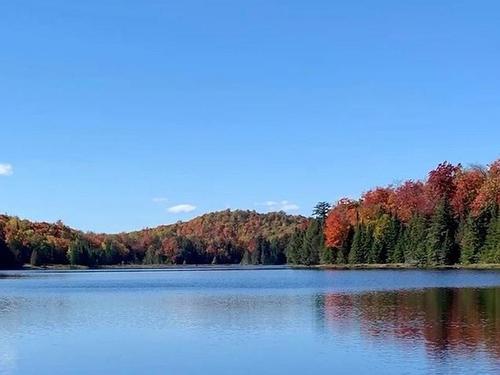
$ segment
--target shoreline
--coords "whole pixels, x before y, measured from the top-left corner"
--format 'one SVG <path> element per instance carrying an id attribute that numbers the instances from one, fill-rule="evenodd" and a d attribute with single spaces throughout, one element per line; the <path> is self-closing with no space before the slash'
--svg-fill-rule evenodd
<path id="1" fill-rule="evenodd" d="M 20 268 L 4 269 L 0 269 L 0 271 L 22 271 L 26 270 L 47 271 L 91 271 L 120 270 L 124 271 L 129 270 L 184 270 L 188 271 L 205 270 L 263 270 L 299 269 L 320 270 L 500 270 L 500 264 L 441 265 L 435 266 L 430 265 L 424 266 L 400 263 L 398 264 L 332 264 L 310 265 L 292 265 L 288 264 L 280 265 L 256 265 L 222 264 L 217 265 L 207 264 L 198 264 L 176 265 L 157 264 L 149 265 L 136 264 L 114 265 L 92 267 L 82 266 L 56 265 L 37 266 L 25 265 Z"/>
<path id="2" fill-rule="evenodd" d="M 500 270 L 500 264 L 478 264 L 462 265 L 458 264 L 452 265 L 423 265 L 425 266 L 401 263 L 393 264 L 337 264 L 305 265 L 292 265 L 289 267 L 296 269 L 307 269 L 330 270 L 381 270 L 385 269 L 392 270 Z"/>

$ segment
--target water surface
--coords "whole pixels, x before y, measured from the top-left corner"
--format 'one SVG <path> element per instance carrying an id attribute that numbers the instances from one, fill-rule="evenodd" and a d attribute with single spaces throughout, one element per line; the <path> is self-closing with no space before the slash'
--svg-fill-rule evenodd
<path id="1" fill-rule="evenodd" d="M 13 374 L 95 373 L 148 374 L 306 374 L 322 372 L 368 374 L 380 373 L 387 374 L 500 374 L 500 273 L 493 271 L 418 271 L 408 270 L 326 271 L 279 269 L 249 270 L 171 270 L 74 272 L 22 271 L 1 272 L 5 277 L 0 278 L 0 373 Z"/>

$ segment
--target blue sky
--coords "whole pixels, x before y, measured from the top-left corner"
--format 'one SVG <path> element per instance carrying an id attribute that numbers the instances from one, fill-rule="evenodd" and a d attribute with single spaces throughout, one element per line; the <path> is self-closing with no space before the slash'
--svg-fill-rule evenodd
<path id="1" fill-rule="evenodd" d="M 320 200 L 334 201 L 344 196 L 354 197 L 373 186 L 394 183 L 409 178 L 421 178 L 440 161 L 486 164 L 500 156 L 500 5 L 499 1 L 194 1 L 18 0 L 0 3 L 0 211 L 36 220 L 58 221 L 86 230 L 116 232 L 184 220 L 205 212 L 229 208 L 265 210 L 283 208 L 292 213 L 309 214 L 314 203 Z"/>

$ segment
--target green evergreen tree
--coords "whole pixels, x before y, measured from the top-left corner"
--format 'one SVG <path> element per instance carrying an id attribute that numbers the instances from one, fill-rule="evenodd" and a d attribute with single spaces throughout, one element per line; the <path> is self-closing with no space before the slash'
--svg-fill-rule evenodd
<path id="1" fill-rule="evenodd" d="M 360 258 L 361 262 L 359 263 L 367 263 L 368 261 L 368 256 L 370 252 L 373 245 L 374 238 L 373 233 L 373 226 L 369 225 L 366 225 L 363 230 L 362 243 L 360 254 Z"/>
<path id="2" fill-rule="evenodd" d="M 287 262 L 291 264 L 300 264 L 302 259 L 301 252 L 302 254 L 302 249 L 304 241 L 304 235 L 303 231 L 296 230 L 290 239 L 289 243 L 286 249 L 286 254 Z"/>
<path id="3" fill-rule="evenodd" d="M 106 239 L 102 245 L 102 248 L 103 258 L 101 262 L 104 264 L 110 265 L 115 264 L 120 262 L 119 255 L 115 244 L 113 240 L 111 239 Z"/>
<path id="4" fill-rule="evenodd" d="M 71 265 L 88 265 L 89 255 L 88 249 L 89 249 L 88 243 L 81 238 L 77 238 L 70 243 L 68 250 L 68 260 Z"/>
<path id="5" fill-rule="evenodd" d="M 427 222 L 425 216 L 421 215 L 416 215 L 411 218 L 405 231 L 405 236 L 404 241 L 400 244 L 403 248 L 404 258 L 404 262 L 412 264 L 423 264 L 427 263 Z"/>
<path id="6" fill-rule="evenodd" d="M 408 240 L 408 232 L 406 227 L 401 223 L 400 223 L 398 231 L 400 231 L 399 232 L 396 245 L 393 253 L 392 256 L 391 262 L 394 263 L 404 263 L 405 261 L 405 250 Z"/>
<path id="7" fill-rule="evenodd" d="M 500 263 L 500 214 L 497 212 L 495 216 L 492 217 L 489 224 L 484 245 L 481 252 L 480 258 L 481 262 L 486 263 Z"/>
<path id="8" fill-rule="evenodd" d="M 455 227 L 449 204 L 446 200 L 442 200 L 437 206 L 433 215 L 432 216 L 427 237 L 427 252 L 428 262 L 431 264 L 436 264 L 440 265 L 445 264 L 452 264 L 456 259 L 456 247 L 454 241 L 454 231 Z"/>
<path id="9" fill-rule="evenodd" d="M 324 202 L 318 202 L 313 209 L 313 210 L 312 214 L 314 218 L 320 222 L 323 227 L 324 223 L 327 215 L 331 208 L 331 205 L 327 202 L 322 201 Z"/>
<path id="10" fill-rule="evenodd" d="M 360 224 L 355 227 L 354 232 L 353 239 L 348 258 L 348 262 L 351 264 L 359 264 L 365 262 L 364 246 L 365 236 L 367 235 L 365 226 Z"/>
<path id="11" fill-rule="evenodd" d="M 323 264 L 331 264 L 335 263 L 335 255 L 334 251 L 326 246 L 322 246 L 320 254 L 320 263 Z"/>
<path id="12" fill-rule="evenodd" d="M 462 234 L 460 243 L 461 253 L 460 262 L 463 264 L 467 264 L 476 263 L 478 259 L 479 252 L 481 248 L 481 235 L 479 226 L 477 221 L 471 216 L 468 216 L 462 226 Z"/>
<path id="13" fill-rule="evenodd" d="M 323 232 L 321 223 L 319 220 L 313 219 L 309 224 L 304 237 L 302 249 L 301 263 L 307 265 L 313 265 L 319 263 L 319 255 L 322 251 L 324 245 Z"/>
<path id="14" fill-rule="evenodd" d="M 401 235 L 401 223 L 395 216 L 391 216 L 390 222 L 388 230 L 386 234 L 386 241 L 385 245 L 387 249 L 387 253 L 386 262 L 393 263 L 399 263 L 403 261 L 403 254 L 400 253 L 400 248 L 399 244 Z"/>

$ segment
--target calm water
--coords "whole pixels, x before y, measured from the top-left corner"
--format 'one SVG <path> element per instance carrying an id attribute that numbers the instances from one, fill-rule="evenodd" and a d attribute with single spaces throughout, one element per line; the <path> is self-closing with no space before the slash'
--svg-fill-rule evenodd
<path id="1" fill-rule="evenodd" d="M 500 373 L 500 273 L 492 271 L 322 271 L 282 269 L 276 270 L 49 272 L 2 272 L 8 278 L 0 278 L 0 373 L 15 374 L 94 373 L 147 374 L 304 374 L 327 373 L 382 374 L 487 374 Z"/>

